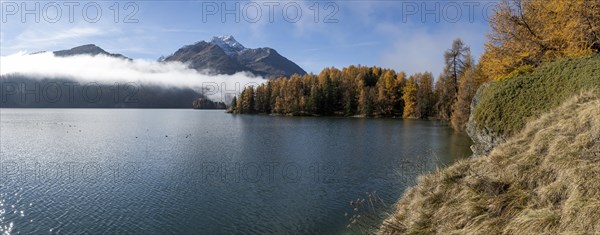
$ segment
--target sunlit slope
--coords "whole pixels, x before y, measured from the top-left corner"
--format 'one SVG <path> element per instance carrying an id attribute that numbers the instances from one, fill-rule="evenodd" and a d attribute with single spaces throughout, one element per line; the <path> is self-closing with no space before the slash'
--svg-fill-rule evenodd
<path id="1" fill-rule="evenodd" d="M 600 153 L 600 95 L 596 91 L 584 93 L 565 102 L 561 105 L 529 123 L 520 132 L 497 147 L 487 156 L 463 160 L 445 169 L 421 177 L 417 186 L 409 189 L 398 203 L 395 213 L 383 223 L 380 232 L 384 234 L 558 234 L 562 233 L 577 234 L 593 234 L 600 231 Z"/>
<path id="2" fill-rule="evenodd" d="M 557 107 L 570 97 L 582 91 L 600 87 L 600 54 L 592 57 L 573 59 L 567 59 L 543 65 L 532 73 L 523 74 L 492 83 L 483 93 L 480 101 L 473 113 L 473 118 L 479 128 L 487 128 L 496 133 L 509 136 L 521 130 L 527 122 L 548 111 Z"/>

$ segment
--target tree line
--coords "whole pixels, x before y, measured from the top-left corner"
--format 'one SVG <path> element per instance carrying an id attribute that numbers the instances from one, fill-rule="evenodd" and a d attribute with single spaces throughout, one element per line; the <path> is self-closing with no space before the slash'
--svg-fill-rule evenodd
<path id="1" fill-rule="evenodd" d="M 229 109 L 230 113 L 251 114 L 262 114 L 330 116 L 334 115 L 339 116 L 396 117 L 422 119 L 437 118 L 451 123 L 462 130 L 470 112 L 470 101 L 482 80 L 477 74 L 477 67 L 470 53 L 470 49 L 458 38 L 444 55 L 446 62 L 445 69 L 436 82 L 433 74 L 429 72 L 416 73 L 409 76 L 404 72 L 379 67 L 351 66 L 342 69 L 332 68 L 325 68 L 318 74 L 307 74 L 302 76 L 295 74 L 288 78 L 276 78 L 256 87 L 246 87 L 238 97 L 234 97 Z"/>

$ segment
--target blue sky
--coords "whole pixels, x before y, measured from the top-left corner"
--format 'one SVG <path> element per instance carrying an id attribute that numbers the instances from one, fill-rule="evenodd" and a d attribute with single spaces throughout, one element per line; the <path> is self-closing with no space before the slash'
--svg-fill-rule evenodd
<path id="1" fill-rule="evenodd" d="M 437 76 L 442 70 L 444 52 L 455 38 L 461 37 L 471 48 L 477 58 L 483 51 L 483 45 L 489 28 L 485 18 L 496 3 L 487 1 L 286 1 L 133 1 L 128 5 L 126 1 L 112 1 L 81 2 L 76 6 L 70 6 L 64 2 L 28 1 L 2 1 L 0 48 L 3 56 L 23 51 L 32 52 L 66 49 L 80 45 L 93 43 L 112 53 L 120 53 L 132 58 L 154 60 L 163 55 L 169 55 L 182 46 L 202 40 L 207 40 L 216 35 L 232 35 L 247 48 L 271 47 L 309 72 L 318 73 L 324 67 L 334 66 L 339 68 L 351 65 L 376 65 L 405 71 L 409 73 L 431 71 Z M 97 15 L 97 9 L 101 9 L 101 15 Z"/>

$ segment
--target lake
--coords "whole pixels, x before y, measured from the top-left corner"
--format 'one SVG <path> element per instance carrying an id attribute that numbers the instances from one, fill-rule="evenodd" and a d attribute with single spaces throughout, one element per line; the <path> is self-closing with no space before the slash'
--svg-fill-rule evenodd
<path id="1" fill-rule="evenodd" d="M 345 213 L 352 214 L 350 201 L 365 197 L 365 192 L 375 192 L 385 203 L 382 213 L 389 209 L 407 187 L 415 184 L 416 175 L 470 156 L 470 139 L 465 134 L 455 133 L 450 128 L 435 121 L 314 117 L 278 117 L 258 115 L 232 115 L 217 111 L 162 109 L 0 109 L 0 228 L 15 233 L 193 234 L 330 234 L 351 233 Z"/>

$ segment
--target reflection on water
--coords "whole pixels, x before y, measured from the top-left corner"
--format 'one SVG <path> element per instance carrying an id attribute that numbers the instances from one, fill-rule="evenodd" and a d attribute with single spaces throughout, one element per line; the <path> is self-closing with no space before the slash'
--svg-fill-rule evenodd
<path id="1" fill-rule="evenodd" d="M 0 226 L 2 232 L 23 233 L 112 233 L 139 234 L 190 233 L 318 233 L 332 234 L 346 232 L 347 219 L 344 215 L 352 210 L 347 202 L 374 191 L 391 206 L 407 186 L 413 184 L 417 175 L 470 155 L 468 136 L 454 132 L 437 122 L 409 120 L 251 116 L 225 114 L 220 111 L 171 110 L 35 109 L 0 109 Z"/>

